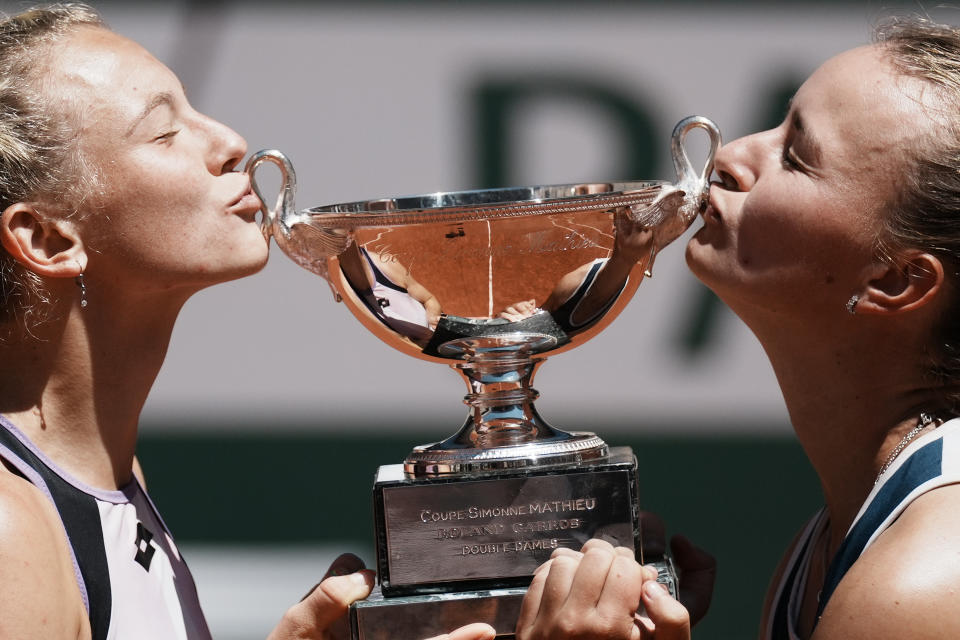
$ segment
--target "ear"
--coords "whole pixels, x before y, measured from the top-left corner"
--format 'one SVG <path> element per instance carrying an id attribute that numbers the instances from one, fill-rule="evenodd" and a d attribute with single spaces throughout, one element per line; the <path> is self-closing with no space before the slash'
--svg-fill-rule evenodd
<path id="1" fill-rule="evenodd" d="M 75 232 L 74 226 L 67 220 L 45 220 L 33 204 L 25 203 L 16 203 L 6 208 L 0 216 L 0 243 L 12 257 L 34 273 L 46 277 L 73 277 L 82 272 L 86 264 L 86 256 L 79 238 Z"/>
<path id="2" fill-rule="evenodd" d="M 856 314 L 888 314 L 912 311 L 932 302 L 943 287 L 945 277 L 943 264 L 940 259 L 930 253 L 914 252 L 904 256 L 895 262 L 878 262 L 873 266 L 870 279 L 856 306 Z"/>

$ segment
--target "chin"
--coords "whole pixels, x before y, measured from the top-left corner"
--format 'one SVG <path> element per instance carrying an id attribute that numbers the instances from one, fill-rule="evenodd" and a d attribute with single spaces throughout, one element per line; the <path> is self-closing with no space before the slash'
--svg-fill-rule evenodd
<path id="1" fill-rule="evenodd" d="M 724 292 L 728 290 L 732 292 L 742 288 L 742 279 L 739 274 L 728 268 L 728 263 L 716 252 L 715 248 L 708 244 L 702 244 L 693 237 L 687 245 L 685 255 L 686 263 L 692 274 L 719 297 L 725 299 Z"/>
<path id="2" fill-rule="evenodd" d="M 269 255 L 265 245 L 255 250 L 234 253 L 229 262 L 225 260 L 217 265 L 216 269 L 210 271 L 211 281 L 208 286 L 221 282 L 228 282 L 256 274 L 263 269 L 266 264 Z"/>
<path id="3" fill-rule="evenodd" d="M 267 263 L 269 254 L 267 250 L 265 250 L 246 263 L 238 266 L 238 273 L 232 279 L 244 277 L 258 273 L 264 268 Z"/>
<path id="4" fill-rule="evenodd" d="M 708 255 L 709 246 L 702 244 L 695 235 L 689 241 L 686 246 L 685 253 L 686 264 L 690 270 L 698 279 L 703 280 L 705 275 L 709 270 L 710 256 Z"/>

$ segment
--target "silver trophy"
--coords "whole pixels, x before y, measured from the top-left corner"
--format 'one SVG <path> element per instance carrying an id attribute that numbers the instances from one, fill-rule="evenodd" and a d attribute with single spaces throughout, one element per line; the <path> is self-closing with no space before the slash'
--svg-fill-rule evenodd
<path id="1" fill-rule="evenodd" d="M 558 546 L 578 548 L 589 538 L 600 537 L 641 554 L 636 459 L 629 447 L 610 447 L 594 433 L 562 431 L 546 423 L 535 410 L 534 372 L 548 356 L 579 346 L 604 329 L 627 304 L 645 276 L 650 276 L 657 252 L 682 234 L 706 205 L 714 155 L 721 141 L 718 127 L 705 117 L 691 116 L 677 124 L 670 143 L 678 180 L 574 184 L 450 192 L 336 204 L 299 211 L 294 207 L 295 175 L 290 161 L 278 150 L 259 151 L 246 163 L 251 179 L 264 161 L 278 165 L 283 179 L 275 207 L 263 209 L 262 229 L 294 262 L 328 280 L 337 302 L 343 302 L 363 325 L 387 344 L 418 359 L 449 365 L 465 378 L 469 415 L 459 431 L 443 441 L 415 447 L 402 464 L 381 465 L 374 481 L 378 585 L 371 597 L 350 609 L 354 638 L 419 639 L 443 633 L 468 622 L 487 621 L 503 634 L 512 633 L 522 597 L 534 571 Z M 703 169 L 695 170 L 684 147 L 687 134 L 698 127 L 710 137 Z M 668 559 L 644 559 L 660 563 L 662 581 L 674 590 L 676 582 Z"/>

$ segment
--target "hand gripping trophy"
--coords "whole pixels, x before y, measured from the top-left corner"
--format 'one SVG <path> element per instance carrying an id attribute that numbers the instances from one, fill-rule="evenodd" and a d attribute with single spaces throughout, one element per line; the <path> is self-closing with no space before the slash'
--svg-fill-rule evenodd
<path id="1" fill-rule="evenodd" d="M 374 479 L 374 500 L 378 585 L 371 597 L 351 608 L 351 626 L 355 639 L 417 639 L 443 633 L 470 622 L 488 622 L 502 634 L 512 633 L 531 574 L 559 546 L 577 549 L 594 536 L 641 553 L 636 458 L 629 447 L 610 447 L 593 433 L 560 431 L 546 423 L 534 409 L 533 375 L 546 357 L 581 345 L 606 327 L 626 305 L 651 267 L 658 251 L 682 234 L 706 205 L 714 155 L 721 141 L 715 123 L 694 115 L 675 126 L 671 148 L 678 182 L 593 183 L 454 192 L 344 203 L 297 211 L 294 206 L 295 174 L 289 159 L 275 149 L 257 152 L 246 165 L 251 178 L 263 161 L 278 165 L 283 179 L 275 208 L 264 207 L 262 229 L 297 264 L 325 278 L 356 318 L 384 342 L 419 359 L 449 365 L 466 379 L 468 414 L 464 427 L 444 441 L 415 447 L 402 464 L 381 465 Z M 688 132 L 704 128 L 711 142 L 703 171 L 695 171 L 683 146 Z M 677 583 L 668 559 L 642 558 L 661 567 L 661 580 L 674 591 Z"/>

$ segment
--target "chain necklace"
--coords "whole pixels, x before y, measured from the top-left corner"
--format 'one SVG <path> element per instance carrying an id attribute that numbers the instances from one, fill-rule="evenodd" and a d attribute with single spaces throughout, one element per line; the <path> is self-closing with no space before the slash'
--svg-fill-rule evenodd
<path id="1" fill-rule="evenodd" d="M 876 485 L 879 481 L 880 477 L 886 472 L 896 458 L 915 437 L 930 424 L 934 424 L 934 428 L 938 427 L 943 423 L 943 419 L 937 418 L 926 412 L 920 412 L 919 417 L 918 424 L 904 436 L 890 454 L 881 468 L 874 483 Z"/>

